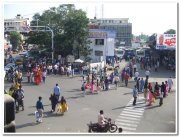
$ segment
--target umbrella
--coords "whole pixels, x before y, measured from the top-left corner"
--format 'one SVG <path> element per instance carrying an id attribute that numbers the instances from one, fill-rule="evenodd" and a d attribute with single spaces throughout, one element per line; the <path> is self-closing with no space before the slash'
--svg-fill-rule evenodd
<path id="1" fill-rule="evenodd" d="M 80 59 L 77 59 L 73 62 L 79 63 L 83 63 L 84 61 Z"/>

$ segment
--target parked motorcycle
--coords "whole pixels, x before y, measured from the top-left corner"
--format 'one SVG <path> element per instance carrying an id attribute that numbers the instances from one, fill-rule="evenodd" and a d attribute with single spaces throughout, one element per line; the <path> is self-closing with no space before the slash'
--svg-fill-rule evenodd
<path id="1" fill-rule="evenodd" d="M 115 125 L 115 121 L 112 121 L 109 117 L 107 121 L 107 122 L 104 127 L 102 127 L 97 123 L 92 123 L 91 121 L 89 125 L 88 123 L 89 130 L 88 131 L 89 133 L 94 132 L 108 132 L 108 131 L 112 133 L 116 132 L 118 129 L 117 125 Z M 119 130 L 120 131 L 123 129 Z"/>

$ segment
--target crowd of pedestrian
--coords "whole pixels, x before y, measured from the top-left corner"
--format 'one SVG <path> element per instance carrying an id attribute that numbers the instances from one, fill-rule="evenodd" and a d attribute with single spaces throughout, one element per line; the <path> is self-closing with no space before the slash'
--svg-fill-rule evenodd
<path id="1" fill-rule="evenodd" d="M 109 75 L 107 66 L 97 72 L 96 68 L 92 68 L 91 73 L 84 73 L 82 65 L 81 69 L 82 84 L 81 89 L 83 93 L 83 96 L 85 96 L 88 89 L 92 93 L 97 93 L 103 91 L 108 91 L 114 86 L 115 90 L 124 83 L 125 87 L 128 87 L 129 80 L 133 80 L 135 83 L 132 94 L 134 99 L 133 105 L 136 105 L 136 101 L 139 93 L 144 93 L 145 102 L 148 102 L 148 105 L 152 105 L 155 100 L 159 98 L 159 106 L 163 105 L 163 99 L 168 96 L 168 93 L 172 91 L 173 82 L 171 77 L 165 81 L 163 81 L 160 85 L 157 81 L 153 81 L 156 83 L 153 88 L 153 83 L 149 81 L 151 75 L 152 69 L 150 69 L 154 67 L 154 71 L 158 71 L 159 65 L 159 60 L 157 59 L 152 63 L 148 59 L 146 63 L 143 59 L 139 61 L 140 69 L 146 70 L 144 71 L 145 79 L 139 76 L 143 75 L 138 72 L 138 64 L 134 58 L 129 61 L 129 62 L 121 71 L 119 66 L 115 67 L 113 71 Z M 37 85 L 41 83 L 45 83 L 47 75 L 51 75 L 52 74 L 57 75 L 57 74 L 70 76 L 70 75 L 74 76 L 74 65 L 62 65 L 58 62 L 54 64 L 47 64 L 43 62 L 39 64 L 32 65 L 30 61 L 28 67 L 26 74 L 28 84 L 29 83 L 33 83 Z M 24 111 L 24 91 L 22 87 L 23 74 L 21 69 L 16 69 L 10 68 L 7 74 L 7 78 L 9 81 L 14 83 L 9 90 L 9 94 L 15 99 L 16 111 L 18 113 L 21 106 Z M 58 84 L 56 84 L 49 98 L 51 105 L 51 112 L 61 113 L 64 114 L 68 109 L 67 101 L 65 100 L 64 96 L 61 96 L 61 90 Z M 37 122 L 42 122 L 44 108 L 41 95 L 36 103 L 36 107 L 37 111 L 35 113 L 37 117 Z"/>

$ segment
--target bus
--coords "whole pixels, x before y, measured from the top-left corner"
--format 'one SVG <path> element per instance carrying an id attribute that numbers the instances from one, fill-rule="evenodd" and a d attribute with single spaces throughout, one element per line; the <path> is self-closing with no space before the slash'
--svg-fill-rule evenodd
<path id="1" fill-rule="evenodd" d="M 125 60 L 133 59 L 131 58 L 135 57 L 135 50 L 130 48 L 128 49 L 126 49 L 123 57 Z"/>
<path id="2" fill-rule="evenodd" d="M 140 48 L 142 49 L 137 49 L 136 52 L 136 57 L 139 58 L 150 58 L 150 48 Z"/>
<path id="3" fill-rule="evenodd" d="M 115 50 L 115 56 L 116 56 L 120 59 L 122 59 L 125 53 L 125 50 L 122 48 L 118 48 L 116 49 Z"/>

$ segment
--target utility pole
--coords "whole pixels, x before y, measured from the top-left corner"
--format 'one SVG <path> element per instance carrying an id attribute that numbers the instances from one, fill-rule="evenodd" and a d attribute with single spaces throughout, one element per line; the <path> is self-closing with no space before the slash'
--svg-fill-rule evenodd
<path id="1" fill-rule="evenodd" d="M 54 33 L 52 29 L 48 26 L 29 26 L 29 31 L 28 32 L 34 31 L 35 32 L 39 31 L 38 32 L 40 31 L 45 32 L 51 32 L 51 38 L 52 46 L 51 44 L 52 50 L 52 64 L 54 60 L 54 38 L 53 40 L 54 36 Z M 6 32 L 10 32 L 14 31 L 14 29 L 8 28 L 5 30 L 3 31 Z"/>
<path id="2" fill-rule="evenodd" d="M 50 31 L 51 33 L 51 40 L 52 46 L 51 44 L 52 52 L 52 64 L 54 60 L 54 38 L 53 40 L 54 36 L 54 33 L 52 29 L 48 26 L 30 26 L 30 28 L 37 28 L 38 29 L 39 28 L 44 29 L 45 28 L 45 30 L 36 30 L 39 31 L 44 31 L 42 32 Z M 47 27 L 48 29 L 47 31 L 46 29 Z M 35 30 L 31 30 L 29 31 L 33 31 Z"/>

